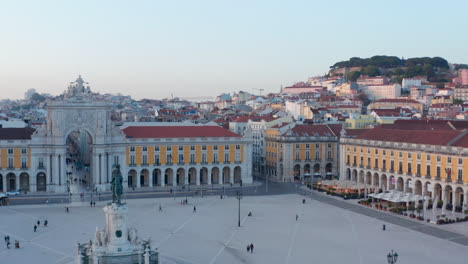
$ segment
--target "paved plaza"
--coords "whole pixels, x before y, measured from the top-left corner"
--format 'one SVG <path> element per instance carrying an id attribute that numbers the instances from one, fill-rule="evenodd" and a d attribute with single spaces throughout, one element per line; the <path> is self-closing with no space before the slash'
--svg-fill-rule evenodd
<path id="1" fill-rule="evenodd" d="M 314 200 L 307 199 L 305 205 L 301 202 L 303 197 L 295 194 L 267 196 L 245 196 L 241 201 L 241 228 L 237 228 L 237 200 L 234 196 L 221 200 L 218 196 L 189 198 L 189 205 L 179 205 L 181 198 L 140 199 L 128 200 L 130 215 L 130 226 L 134 226 L 138 229 L 140 238 L 152 237 L 153 245 L 159 248 L 163 263 L 339 263 L 387 263 L 386 254 L 393 249 L 400 255 L 398 263 L 463 263 L 468 257 L 467 247 L 451 241 L 426 234 Z M 0 207 L 0 232 L 2 236 L 9 235 L 12 241 L 20 239 L 21 249 L 6 249 L 4 242 L 0 249 L 0 263 L 72 263 L 77 242 L 84 242 L 93 238 L 96 226 L 103 227 L 104 223 L 103 202 L 93 207 L 76 205 L 70 208 L 70 213 L 66 213 L 63 205 L 32 205 Z M 37 232 L 33 232 L 33 227 L 36 220 L 49 220 L 49 227 L 40 226 Z M 249 242 L 254 244 L 254 252 L 249 254 L 245 248 Z M 386 231 L 381 231 L 383 222 L 388 226 Z M 159 204 L 163 206 L 163 212 L 158 211 Z M 196 213 L 192 212 L 194 205 L 197 209 Z M 248 212 L 252 212 L 253 216 L 247 217 Z M 296 222 L 296 213 L 300 218 Z"/>

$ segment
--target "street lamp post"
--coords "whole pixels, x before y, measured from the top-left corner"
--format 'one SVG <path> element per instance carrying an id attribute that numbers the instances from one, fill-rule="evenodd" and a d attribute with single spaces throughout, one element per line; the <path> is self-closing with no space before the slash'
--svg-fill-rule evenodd
<path id="1" fill-rule="evenodd" d="M 242 198 L 242 192 L 238 191 L 236 191 L 236 193 L 238 201 L 238 227 L 240 227 L 240 201 Z"/>
<path id="2" fill-rule="evenodd" d="M 398 258 L 398 254 L 392 250 L 391 253 L 388 254 L 387 257 L 388 264 L 394 264 L 396 263 Z"/>

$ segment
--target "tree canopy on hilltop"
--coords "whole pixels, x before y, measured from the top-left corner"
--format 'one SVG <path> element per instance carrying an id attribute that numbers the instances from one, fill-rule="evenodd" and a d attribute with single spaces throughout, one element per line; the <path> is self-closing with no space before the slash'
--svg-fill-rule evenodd
<path id="1" fill-rule="evenodd" d="M 443 68 L 448 69 L 448 61 L 440 57 L 432 57 L 434 58 L 427 57 L 403 59 L 393 56 L 377 55 L 370 58 L 365 58 L 353 57 L 346 61 L 337 62 L 332 66 L 329 67 L 332 69 L 347 67 L 362 67 L 373 66 L 383 68 L 396 68 L 405 66 L 410 67 L 429 65 L 433 67 Z"/>

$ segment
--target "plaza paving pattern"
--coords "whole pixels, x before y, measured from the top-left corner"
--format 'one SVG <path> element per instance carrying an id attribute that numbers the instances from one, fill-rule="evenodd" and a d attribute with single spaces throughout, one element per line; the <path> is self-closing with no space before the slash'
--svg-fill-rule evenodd
<path id="1" fill-rule="evenodd" d="M 468 257 L 467 247 L 453 241 L 436 237 L 432 234 L 426 234 L 415 228 L 406 228 L 393 220 L 381 219 L 379 215 L 368 217 L 356 208 L 341 209 L 340 205 L 330 206 L 331 201 L 326 201 L 318 196 L 302 205 L 303 196 L 295 194 L 279 195 L 245 196 L 241 201 L 242 228 L 237 228 L 237 200 L 234 196 L 222 200 L 217 196 L 199 198 L 189 198 L 189 205 L 179 205 L 180 198 L 136 199 L 128 200 L 130 214 L 130 226 L 135 226 L 139 231 L 139 236 L 145 239 L 151 236 L 154 246 L 159 248 L 163 260 L 174 263 L 267 263 L 386 263 L 386 254 L 392 249 L 397 251 L 400 256 L 398 263 L 464 263 Z M 77 206 L 70 208 L 70 213 L 66 214 L 62 205 L 29 205 L 0 208 L 0 235 L 10 235 L 12 240 L 20 239 L 22 248 L 7 250 L 5 246 L 0 247 L 0 263 L 72 263 L 76 244 L 93 238 L 96 226 L 103 227 L 104 216 L 102 203 L 93 208 L 86 206 Z M 49 220 L 49 227 L 40 227 L 37 233 L 33 233 L 33 224 L 38 220 Z M 251 242 L 255 245 L 254 254 L 246 252 L 246 245 Z M 383 220 L 387 222 L 387 231 L 381 231 Z M 163 212 L 158 212 L 159 203 L 163 205 Z M 197 212 L 193 214 L 193 205 L 197 205 Z M 252 212 L 254 216 L 248 217 L 248 212 Z M 294 217 L 299 214 L 299 221 Z"/>
<path id="2" fill-rule="evenodd" d="M 382 212 L 362 206 L 346 202 L 333 198 L 325 196 L 322 193 L 312 192 L 312 199 L 325 203 L 357 213 L 381 220 L 385 222 L 393 224 L 430 235 L 443 239 L 449 240 L 458 243 L 462 245 L 468 246 L 468 237 L 462 234 L 445 230 L 438 227 L 430 226 L 434 224 L 423 224 L 412 220 L 404 219 L 403 217 L 397 216 L 387 212 Z M 457 223 L 462 227 L 466 227 L 466 223 Z M 453 227 L 453 224 L 448 227 Z M 455 229 L 457 228 L 450 228 Z"/>

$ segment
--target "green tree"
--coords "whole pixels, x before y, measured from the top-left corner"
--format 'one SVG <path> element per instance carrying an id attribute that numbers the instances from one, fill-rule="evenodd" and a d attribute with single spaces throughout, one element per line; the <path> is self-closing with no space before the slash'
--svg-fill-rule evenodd
<path id="1" fill-rule="evenodd" d="M 364 67 L 361 71 L 363 75 L 367 75 L 371 77 L 379 76 L 380 75 L 380 71 L 378 67 L 371 65 Z"/>
<path id="2" fill-rule="evenodd" d="M 34 93 L 31 97 L 31 100 L 39 102 L 41 102 L 45 101 L 46 98 L 38 93 Z"/>
<path id="3" fill-rule="evenodd" d="M 452 103 L 455 104 L 462 104 L 465 102 L 463 100 L 459 99 L 453 99 Z"/>
<path id="4" fill-rule="evenodd" d="M 348 81 L 354 82 L 360 77 L 361 73 L 362 72 L 356 71 L 353 71 L 349 72 L 347 77 L 348 79 Z"/>

